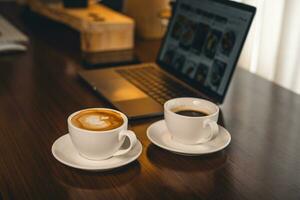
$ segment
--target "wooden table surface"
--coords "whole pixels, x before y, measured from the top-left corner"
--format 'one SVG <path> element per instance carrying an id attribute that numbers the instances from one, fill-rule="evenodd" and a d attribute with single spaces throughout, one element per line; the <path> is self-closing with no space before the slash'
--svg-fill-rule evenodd
<path id="1" fill-rule="evenodd" d="M 221 108 L 223 119 L 220 123 L 228 129 L 232 137 L 231 146 L 220 152 L 205 156 L 187 157 L 174 154 L 154 146 L 146 137 L 146 128 L 159 118 L 148 120 L 130 122 L 131 129 L 135 131 L 143 146 L 143 151 L 138 160 L 124 167 L 106 172 L 88 172 L 67 167 L 55 160 L 51 153 L 51 146 L 57 138 L 67 133 L 66 116 L 77 110 L 89 107 L 111 107 L 108 103 L 96 95 L 78 79 L 77 70 L 81 69 L 78 37 L 77 33 L 68 28 L 51 22 L 43 18 L 25 13 L 13 3 L 0 3 L 0 12 L 30 37 L 31 43 L 26 53 L 11 55 L 0 55 L 0 199 L 70 199 L 220 199 L 224 200 L 247 199 L 300 200 L 300 96 L 293 93 L 242 69 L 237 69 L 226 99 Z M 142 61 L 154 61 L 160 41 L 139 41 L 136 45 L 136 52 Z"/>

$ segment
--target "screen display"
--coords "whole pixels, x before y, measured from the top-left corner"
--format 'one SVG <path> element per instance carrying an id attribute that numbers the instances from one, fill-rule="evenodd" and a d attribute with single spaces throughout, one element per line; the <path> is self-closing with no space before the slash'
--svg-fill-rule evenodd
<path id="1" fill-rule="evenodd" d="M 212 93 L 222 96 L 225 92 L 243 44 L 253 17 L 254 13 L 250 11 L 229 5 L 223 2 L 208 0 L 177 0 L 176 10 L 169 25 L 168 31 L 166 36 L 157 61 L 179 76 L 193 84 L 199 90 L 203 89 Z"/>

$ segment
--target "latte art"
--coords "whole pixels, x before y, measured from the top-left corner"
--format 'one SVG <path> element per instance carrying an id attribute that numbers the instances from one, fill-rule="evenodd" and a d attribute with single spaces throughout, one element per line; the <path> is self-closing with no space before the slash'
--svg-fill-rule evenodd
<path id="1" fill-rule="evenodd" d="M 79 128 L 94 131 L 102 131 L 114 129 L 120 126 L 124 123 L 124 121 L 122 117 L 119 113 L 107 110 L 103 110 L 91 109 L 92 110 L 88 110 L 82 111 L 75 115 L 71 120 L 72 124 Z"/>
<path id="2" fill-rule="evenodd" d="M 100 129 L 106 128 L 111 125 L 111 122 L 109 121 L 109 117 L 105 117 L 96 115 L 93 115 L 89 116 L 83 116 L 77 119 L 81 122 L 82 126 L 83 125 L 90 128 L 95 129 L 93 128 Z"/>

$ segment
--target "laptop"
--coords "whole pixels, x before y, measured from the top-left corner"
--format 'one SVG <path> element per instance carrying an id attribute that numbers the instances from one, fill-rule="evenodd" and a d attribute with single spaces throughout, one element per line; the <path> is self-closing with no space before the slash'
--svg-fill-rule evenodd
<path id="1" fill-rule="evenodd" d="M 171 18 L 157 57 L 156 63 L 143 63 L 134 65 L 92 70 L 81 71 L 79 74 L 90 86 L 109 101 L 119 110 L 124 113 L 131 119 L 158 116 L 163 114 L 163 105 L 167 100 L 178 97 L 195 97 L 204 98 L 219 104 L 223 102 L 237 62 L 257 8 L 245 4 L 224 0 L 177 0 L 174 6 L 173 14 Z"/>

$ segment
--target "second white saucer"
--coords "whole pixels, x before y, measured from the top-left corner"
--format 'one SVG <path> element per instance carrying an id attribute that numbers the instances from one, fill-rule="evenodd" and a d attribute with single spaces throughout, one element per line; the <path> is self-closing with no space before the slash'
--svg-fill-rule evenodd
<path id="1" fill-rule="evenodd" d="M 177 141 L 172 140 L 171 136 L 167 127 L 164 120 L 161 120 L 154 123 L 148 127 L 147 132 L 147 136 L 150 141 L 154 144 L 164 149 L 171 151 L 175 153 L 189 155 L 198 155 L 207 154 L 219 151 L 225 148 L 230 143 L 231 139 L 231 137 L 229 133 L 226 129 L 221 126 L 219 126 L 219 132 L 216 137 L 209 141 L 209 142 L 202 144 L 192 145 L 188 145 L 176 142 Z"/>
<path id="2" fill-rule="evenodd" d="M 132 162 L 138 158 L 142 152 L 142 146 L 139 140 L 136 144 L 127 154 L 124 155 L 112 157 L 108 159 L 98 161 L 90 160 L 86 159 L 79 155 L 72 142 L 69 134 L 65 134 L 56 140 L 52 146 L 52 153 L 55 158 L 62 163 L 68 166 L 80 169 L 88 170 L 97 171 L 107 170 L 123 166 Z"/>

